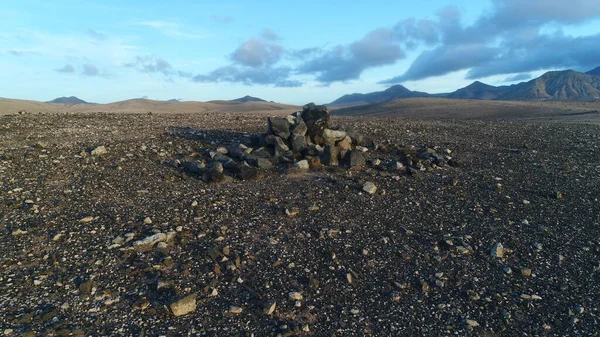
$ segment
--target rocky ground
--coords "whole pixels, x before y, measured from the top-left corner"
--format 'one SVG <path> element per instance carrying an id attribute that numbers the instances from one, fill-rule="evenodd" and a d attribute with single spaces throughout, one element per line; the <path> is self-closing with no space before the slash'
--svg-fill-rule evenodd
<path id="1" fill-rule="evenodd" d="M 458 121 L 420 121 L 391 118 L 336 117 L 333 121 L 372 136 L 391 150 L 365 152 L 367 159 L 393 160 L 398 154 L 395 149 L 407 145 L 447 147 L 461 166 L 434 168 L 409 177 L 367 164 L 361 169 L 329 168 L 297 172 L 280 166 L 261 171 L 256 179 L 209 183 L 172 165 L 191 154 L 216 149 L 218 144 L 265 131 L 265 116 L 240 115 L 176 114 L 29 114 L 0 116 L 0 333 L 9 336 L 279 336 L 466 336 L 598 336 L 600 326 L 600 127 L 592 125 Z M 169 134 L 169 127 L 189 127 L 211 137 L 199 139 Z M 367 181 L 378 187 L 373 195 L 363 190 Z M 106 153 L 90 153 L 103 145 Z"/>

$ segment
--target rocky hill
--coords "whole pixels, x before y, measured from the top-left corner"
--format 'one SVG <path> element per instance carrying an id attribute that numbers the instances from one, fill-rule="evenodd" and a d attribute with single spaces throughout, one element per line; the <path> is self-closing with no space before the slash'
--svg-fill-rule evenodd
<path id="1" fill-rule="evenodd" d="M 600 77 L 570 70 L 548 72 L 536 79 L 512 86 L 510 90 L 504 94 L 497 97 L 497 99 L 506 100 L 549 100 L 572 101 L 590 101 L 600 99 Z"/>
<path id="2" fill-rule="evenodd" d="M 598 67 L 597 67 L 585 73 L 587 74 L 596 76 L 600 76 L 600 66 Z"/>
<path id="3" fill-rule="evenodd" d="M 430 95 L 424 92 L 412 91 L 401 85 L 395 85 L 383 91 L 372 92 L 365 94 L 357 93 L 345 95 L 328 104 L 329 106 L 342 107 L 360 106 L 361 105 L 374 104 L 393 100 L 403 98 L 425 97 L 429 97 Z"/>
<path id="4" fill-rule="evenodd" d="M 510 87 L 506 86 L 502 86 L 498 87 L 486 84 L 479 81 L 476 81 L 468 86 L 457 90 L 451 93 L 446 96 L 447 98 L 468 99 L 491 100 L 495 99 L 510 90 Z"/>
<path id="5" fill-rule="evenodd" d="M 247 95 L 246 96 L 239 98 L 231 100 L 231 102 L 243 102 L 241 103 L 250 102 L 268 102 L 264 100 L 263 99 Z"/>
<path id="6" fill-rule="evenodd" d="M 76 104 L 91 104 L 74 96 L 69 96 L 71 97 L 60 97 L 53 99 L 55 100 L 48 101 L 45 103 L 50 103 L 67 104 L 71 105 Z"/>

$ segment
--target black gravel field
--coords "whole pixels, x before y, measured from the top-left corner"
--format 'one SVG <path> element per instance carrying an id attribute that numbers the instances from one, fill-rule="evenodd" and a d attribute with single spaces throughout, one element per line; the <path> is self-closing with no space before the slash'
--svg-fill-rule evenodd
<path id="1" fill-rule="evenodd" d="M 376 139 L 380 149 L 364 153 L 368 160 L 380 159 L 384 164 L 349 170 L 339 167 L 300 172 L 283 165 L 260 171 L 258 178 L 245 181 L 231 178 L 221 183 L 207 183 L 177 167 L 180 161 L 247 139 L 246 134 L 265 132 L 265 115 L 231 114 L 154 114 L 31 114 L 0 116 L 0 335 L 13 336 L 600 336 L 600 125 L 533 122 L 439 121 L 392 118 L 334 117 L 335 125 L 349 126 Z M 409 175 L 393 172 L 385 164 L 408 145 L 445 148 L 460 167 L 441 167 Z M 175 127 L 190 128 L 203 137 L 183 137 L 168 132 Z M 366 181 L 378 187 L 373 195 L 362 191 Z M 106 153 L 90 153 L 104 145 Z"/>

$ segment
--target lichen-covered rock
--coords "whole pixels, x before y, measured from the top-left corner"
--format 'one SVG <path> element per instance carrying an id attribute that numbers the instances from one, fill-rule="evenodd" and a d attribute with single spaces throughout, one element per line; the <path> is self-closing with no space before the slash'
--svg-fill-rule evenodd
<path id="1" fill-rule="evenodd" d="M 309 103 L 303 107 L 303 110 L 301 114 L 301 117 L 307 126 L 307 134 L 311 137 L 323 134 L 323 130 L 331 127 L 330 116 L 326 106 L 318 106 L 313 103 Z"/>
<path id="2" fill-rule="evenodd" d="M 287 118 L 283 117 L 268 117 L 268 134 L 275 135 L 284 139 L 289 138 L 290 134 L 290 124 Z"/>

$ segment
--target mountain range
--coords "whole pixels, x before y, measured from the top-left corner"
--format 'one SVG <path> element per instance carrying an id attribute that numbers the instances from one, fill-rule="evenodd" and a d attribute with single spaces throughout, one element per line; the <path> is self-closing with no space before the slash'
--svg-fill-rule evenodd
<path id="1" fill-rule="evenodd" d="M 56 98 L 53 100 L 45 102 L 46 103 L 69 104 L 67 105 L 82 104 L 92 104 L 73 96 L 69 96 L 71 97 L 60 97 Z"/>
<path id="2" fill-rule="evenodd" d="M 328 104 L 333 109 L 374 104 L 405 98 L 430 97 L 439 97 L 459 99 L 492 100 L 533 101 L 600 101 L 600 66 L 585 73 L 578 72 L 573 70 L 555 71 L 548 72 L 537 78 L 529 81 L 507 86 L 493 86 L 477 81 L 465 87 L 450 93 L 432 94 L 416 91 L 412 91 L 401 85 L 395 85 L 385 90 L 364 94 L 357 93 L 344 95 Z"/>

